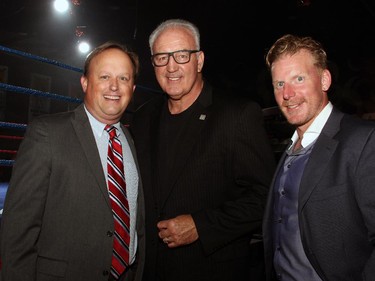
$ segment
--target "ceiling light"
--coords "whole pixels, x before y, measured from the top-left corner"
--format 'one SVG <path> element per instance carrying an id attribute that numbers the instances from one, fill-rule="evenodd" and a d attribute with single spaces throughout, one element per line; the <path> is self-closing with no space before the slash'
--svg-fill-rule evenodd
<path id="1" fill-rule="evenodd" d="M 55 0 L 54 2 L 54 6 L 55 10 L 61 13 L 62 13 L 66 12 L 69 8 L 69 2 L 66 0 Z"/>

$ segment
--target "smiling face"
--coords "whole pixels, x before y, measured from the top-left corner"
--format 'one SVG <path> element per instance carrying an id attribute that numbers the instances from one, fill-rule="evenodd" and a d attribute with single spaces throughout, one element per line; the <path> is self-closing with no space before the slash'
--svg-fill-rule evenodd
<path id="1" fill-rule="evenodd" d="M 315 65 L 314 57 L 307 51 L 303 49 L 292 55 L 284 55 L 279 58 L 272 64 L 271 71 L 274 93 L 277 104 L 289 123 L 297 127 L 299 131 L 303 132 L 307 129 L 322 110 L 328 103 L 327 91 L 331 84 L 331 77 L 330 72 L 326 69 L 322 70 Z"/>
<path id="2" fill-rule="evenodd" d="M 81 85 L 86 97 L 84 99 L 86 107 L 91 114 L 99 121 L 106 124 L 113 124 L 118 122 L 121 118 L 133 95 L 135 89 L 134 70 L 131 60 L 128 55 L 118 49 L 112 48 L 106 50 L 92 58 L 86 76 L 81 76 Z"/>
<path id="3" fill-rule="evenodd" d="M 179 64 L 170 56 L 167 66 L 154 67 L 156 77 L 160 86 L 169 96 L 172 100 L 190 99 L 195 100 L 196 96 L 198 96 L 202 87 L 202 82 L 201 71 L 203 67 L 204 57 L 203 51 L 195 53 L 192 53 L 189 62 L 184 64 Z M 196 46 L 194 40 L 194 38 L 187 29 L 181 28 L 169 28 L 162 32 L 155 41 L 153 48 L 153 54 L 173 52 L 180 50 L 195 50 Z"/>

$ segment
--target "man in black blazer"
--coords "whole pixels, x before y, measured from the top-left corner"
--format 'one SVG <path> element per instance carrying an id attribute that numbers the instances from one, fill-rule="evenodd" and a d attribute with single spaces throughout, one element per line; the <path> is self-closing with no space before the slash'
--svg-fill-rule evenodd
<path id="1" fill-rule="evenodd" d="M 367 121 L 342 113 L 329 102 L 327 91 L 331 84 L 331 75 L 327 65 L 327 56 L 321 44 L 310 37 L 299 37 L 289 34 L 278 39 L 270 49 L 266 57 L 266 62 L 271 72 L 275 98 L 287 121 L 296 128 L 290 144 L 281 158 L 270 191 L 263 226 L 267 280 L 283 280 L 346 281 L 375 280 L 375 123 Z"/>
<path id="2" fill-rule="evenodd" d="M 107 184 L 107 166 L 108 134 L 104 129 L 107 123 L 116 126 L 122 146 L 125 169 L 126 191 L 130 207 L 130 244 L 129 248 L 130 264 L 118 280 L 141 280 L 144 257 L 144 207 L 143 194 L 134 145 L 129 132 L 119 121 L 131 99 L 135 88 L 135 79 L 138 72 L 138 56 L 118 43 L 108 42 L 97 48 L 87 57 L 81 83 L 85 93 L 84 102 L 73 111 L 35 118 L 29 125 L 23 141 L 20 145 L 6 197 L 1 228 L 1 258 L 2 262 L 1 275 L 3 281 L 54 281 L 58 280 L 75 281 L 91 281 L 116 280 L 111 275 L 111 263 L 113 259 L 114 222 Z"/>
<path id="3" fill-rule="evenodd" d="M 267 193 L 274 169 L 274 157 L 263 124 L 263 117 L 259 106 L 255 103 L 228 97 L 211 87 L 202 77 L 204 54 L 200 49 L 199 30 L 191 23 L 177 18 L 161 23 L 150 36 L 150 45 L 156 77 L 166 95 L 155 98 L 143 105 L 134 115 L 130 126 L 136 145 L 145 192 L 146 218 L 146 258 L 144 276 L 144 281 L 203 281 L 211 280 L 221 281 L 241 281 L 249 280 L 250 258 L 250 241 L 254 232 L 260 231 L 262 216 Z"/>

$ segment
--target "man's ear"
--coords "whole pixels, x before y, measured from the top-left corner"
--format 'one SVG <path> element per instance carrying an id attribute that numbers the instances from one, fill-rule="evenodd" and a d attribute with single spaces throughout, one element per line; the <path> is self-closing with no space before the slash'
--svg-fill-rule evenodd
<path id="1" fill-rule="evenodd" d="M 80 80 L 82 89 L 83 89 L 83 92 L 86 93 L 87 87 L 87 78 L 85 76 L 81 76 Z"/>
<path id="2" fill-rule="evenodd" d="M 322 85 L 322 90 L 324 91 L 328 91 L 329 87 L 330 88 L 332 81 L 332 79 L 330 71 L 327 69 L 325 69 L 324 71 L 323 69 L 321 81 Z"/>
<path id="3" fill-rule="evenodd" d="M 197 67 L 198 67 L 197 71 L 200 72 L 202 71 L 204 63 L 204 52 L 202 51 L 200 51 L 198 57 L 198 63 Z"/>

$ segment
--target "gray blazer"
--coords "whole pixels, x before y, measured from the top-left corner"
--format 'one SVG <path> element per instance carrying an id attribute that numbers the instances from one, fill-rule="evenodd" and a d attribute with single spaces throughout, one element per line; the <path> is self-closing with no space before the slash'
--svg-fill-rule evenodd
<path id="1" fill-rule="evenodd" d="M 2 268 L 1 273 L 3 281 L 49 281 L 56 280 L 79 281 L 102 281 L 107 280 L 111 263 L 113 238 L 111 234 L 114 229 L 112 212 L 99 154 L 89 121 L 82 104 L 73 111 L 37 118 L 29 125 L 23 141 L 20 145 L 6 197 L 1 228 L 1 248 Z M 144 205 L 141 179 L 138 194 L 138 208 L 137 227 L 139 246 L 138 244 L 137 263 L 128 273 L 125 280 L 141 280 L 144 260 Z M 128 130 L 123 126 L 122 128 L 130 146 L 137 165 L 134 145 Z"/>
<path id="2" fill-rule="evenodd" d="M 299 191 L 298 211 L 302 242 L 306 254 L 312 265 L 323 280 L 336 281 L 344 281 L 375 280 L 375 123 L 343 114 L 334 108 L 328 120 L 315 144 L 303 174 Z M 272 232 L 272 222 L 273 194 L 271 187 L 263 223 L 263 229 L 267 275 L 267 280 L 274 280 L 274 271 L 272 267 L 273 252 L 271 236 Z M 285 152 L 280 161 L 278 169 L 281 169 L 285 156 Z"/>

